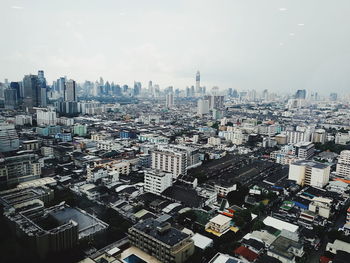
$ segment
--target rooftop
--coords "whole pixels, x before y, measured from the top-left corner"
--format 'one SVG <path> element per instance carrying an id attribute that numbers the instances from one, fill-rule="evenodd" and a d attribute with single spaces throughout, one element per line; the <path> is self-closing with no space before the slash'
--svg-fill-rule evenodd
<path id="1" fill-rule="evenodd" d="M 189 235 L 182 232 L 172 227 L 171 227 L 164 231 L 158 231 L 163 228 L 164 228 L 166 223 L 160 221 L 156 219 L 150 218 L 138 223 L 131 228 L 133 228 L 142 232 L 168 245 L 173 246 L 189 237 Z"/>

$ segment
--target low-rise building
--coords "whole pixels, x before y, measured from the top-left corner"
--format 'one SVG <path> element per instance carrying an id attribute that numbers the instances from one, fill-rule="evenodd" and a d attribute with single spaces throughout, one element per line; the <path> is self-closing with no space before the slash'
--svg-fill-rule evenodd
<path id="1" fill-rule="evenodd" d="M 185 262 L 194 252 L 194 242 L 189 234 L 184 233 L 172 227 L 169 222 L 165 222 L 159 218 L 157 219 L 149 218 L 138 223 L 129 229 L 128 232 L 130 243 L 144 251 L 150 255 L 155 257 L 162 262 L 167 263 L 173 263 L 171 262 L 180 263 Z"/>

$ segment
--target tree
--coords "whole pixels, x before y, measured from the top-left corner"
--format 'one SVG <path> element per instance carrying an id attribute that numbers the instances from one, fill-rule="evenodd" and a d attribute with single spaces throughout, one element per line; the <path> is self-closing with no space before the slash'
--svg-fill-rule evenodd
<path id="1" fill-rule="evenodd" d="M 244 200 L 245 196 L 249 193 L 249 188 L 248 188 L 245 186 L 240 186 L 238 183 L 237 185 L 237 190 L 229 192 L 227 195 L 227 199 L 230 205 L 240 205 L 244 204 Z"/>
<path id="2" fill-rule="evenodd" d="M 264 228 L 266 225 L 262 222 L 264 221 L 258 220 L 253 224 L 252 229 L 253 230 L 260 230 Z"/>

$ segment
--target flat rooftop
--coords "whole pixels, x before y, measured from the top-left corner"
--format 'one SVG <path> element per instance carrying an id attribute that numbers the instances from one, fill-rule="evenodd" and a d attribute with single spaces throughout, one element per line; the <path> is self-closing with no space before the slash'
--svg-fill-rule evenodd
<path id="1" fill-rule="evenodd" d="M 162 228 L 164 223 L 159 221 L 156 219 L 149 218 L 135 225 L 132 227 L 146 234 L 151 236 L 156 239 L 168 245 L 172 246 L 176 244 L 189 237 L 189 235 L 182 232 L 172 227 L 171 227 L 163 232 L 158 231 L 157 228 Z"/>
<path id="2" fill-rule="evenodd" d="M 89 214 L 82 210 L 79 210 L 75 208 L 67 207 L 62 208 L 64 209 L 55 210 L 49 213 L 55 219 L 61 224 L 63 224 L 67 223 L 71 220 L 75 221 L 78 225 L 79 238 L 82 238 L 90 235 L 100 231 L 108 227 L 108 225 L 102 221 L 92 215 Z"/>

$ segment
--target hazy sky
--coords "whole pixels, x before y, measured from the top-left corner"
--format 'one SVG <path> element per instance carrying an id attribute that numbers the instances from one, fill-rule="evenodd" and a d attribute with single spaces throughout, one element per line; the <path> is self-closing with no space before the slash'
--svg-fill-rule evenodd
<path id="1" fill-rule="evenodd" d="M 124 0 L 0 0 L 1 19 L 0 26 L 0 79 L 21 80 L 24 74 L 36 73 L 38 69 L 43 69 L 49 81 L 65 75 L 78 81 L 95 80 L 101 76 L 106 80 L 114 81 L 121 84 L 132 84 L 134 80 L 142 82 L 145 87 L 150 79 L 163 87 L 171 85 L 180 89 L 194 84 L 195 73 L 197 69 L 201 71 L 202 84 L 210 88 L 215 85 L 221 88 L 252 89 L 261 90 L 266 88 L 274 91 L 304 89 L 328 93 L 333 91 L 350 93 L 350 0 L 197 0 L 158 0 Z"/>

